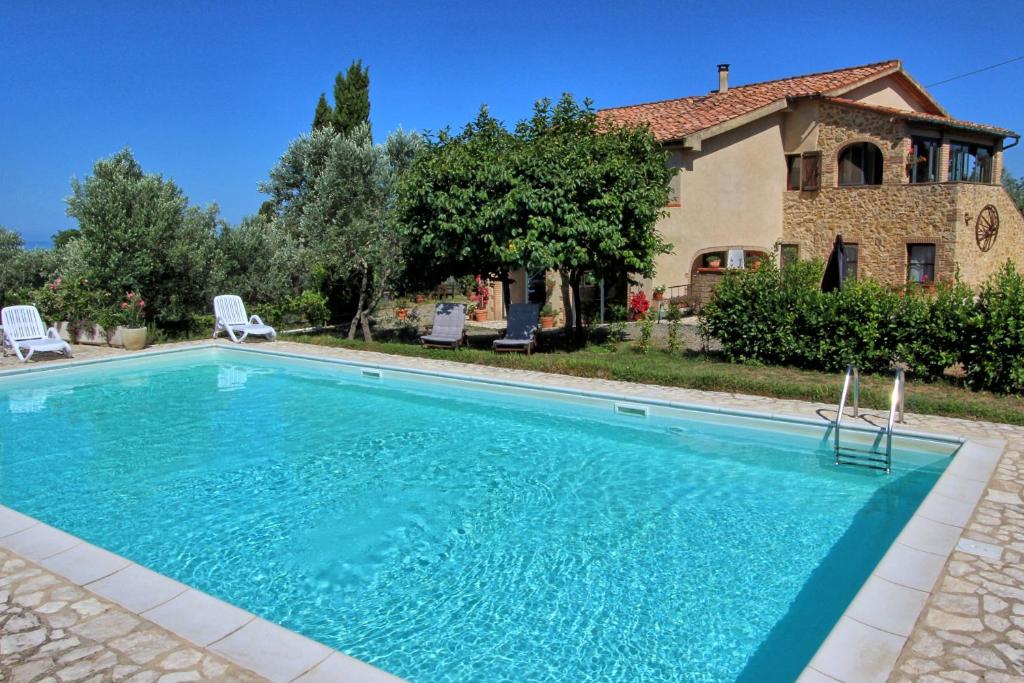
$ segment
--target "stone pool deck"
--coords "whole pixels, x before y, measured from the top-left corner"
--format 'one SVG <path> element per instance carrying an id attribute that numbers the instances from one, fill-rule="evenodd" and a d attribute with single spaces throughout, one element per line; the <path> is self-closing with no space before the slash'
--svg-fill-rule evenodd
<path id="1" fill-rule="evenodd" d="M 950 516 L 933 524 L 933 544 L 914 549 L 906 564 L 907 581 L 890 581 L 905 596 L 910 589 L 915 609 L 924 605 L 915 624 L 893 624 L 887 638 L 868 640 L 846 643 L 847 661 L 836 661 L 834 670 L 847 671 L 836 679 L 809 668 L 801 679 L 808 681 L 969 681 L 1024 681 L 1024 493 L 1024 428 L 1000 424 L 907 414 L 905 429 L 970 439 L 1004 449 L 990 481 L 975 482 L 983 497 L 974 509 L 965 509 L 950 497 Z M 346 360 L 384 366 L 456 373 L 473 377 L 506 380 L 751 411 L 799 416 L 826 422 L 836 416 L 833 405 L 662 387 L 479 366 L 449 361 L 392 356 L 283 341 L 250 345 L 267 350 Z M 75 346 L 77 360 L 123 355 L 124 351 L 102 347 Z M 862 411 L 860 422 L 875 426 L 884 424 L 885 415 L 878 411 Z M 28 366 L 63 364 L 66 360 L 41 358 Z M 13 369 L 21 364 L 9 358 L 0 360 L 0 370 Z M 167 349 L 209 344 L 207 339 L 189 343 L 165 345 Z M 46 617 L 33 608 L 25 606 L 23 614 Z M 9 571 L 0 565 L 0 583 L 8 579 Z M 4 648 L 0 644 L 0 672 L 4 672 Z M 880 611 L 888 606 L 879 601 Z"/>
<path id="2" fill-rule="evenodd" d="M 178 683 L 204 680 L 228 683 L 258 683 L 266 680 L 178 637 L 166 630 L 0 547 L 0 681 L 7 683 L 69 683 L 73 682 Z"/>

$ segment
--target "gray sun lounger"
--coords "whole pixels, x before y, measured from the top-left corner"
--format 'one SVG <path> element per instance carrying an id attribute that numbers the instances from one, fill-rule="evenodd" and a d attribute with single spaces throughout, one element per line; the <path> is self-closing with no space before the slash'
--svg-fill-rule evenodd
<path id="1" fill-rule="evenodd" d="M 433 325 L 429 334 L 421 336 L 421 343 L 427 347 L 449 348 L 456 349 L 465 342 L 465 328 L 466 308 L 465 304 L 447 303 L 441 303 L 436 306 Z"/>
<path id="2" fill-rule="evenodd" d="M 539 323 L 539 304 L 510 304 L 506 329 L 504 337 L 493 342 L 493 351 L 524 351 L 529 355 L 536 346 L 536 336 Z"/>

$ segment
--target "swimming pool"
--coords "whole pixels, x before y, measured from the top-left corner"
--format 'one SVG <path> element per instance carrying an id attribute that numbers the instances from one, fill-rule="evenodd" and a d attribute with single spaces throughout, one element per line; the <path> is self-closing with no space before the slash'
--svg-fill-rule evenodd
<path id="1" fill-rule="evenodd" d="M 835 466 L 819 435 L 708 414 L 628 407 L 618 414 L 611 403 L 320 363 L 231 350 L 211 349 L 0 379 L 0 502 L 403 677 L 415 680 L 793 680 L 799 673 L 948 462 L 948 452 L 899 452 L 892 476 Z"/>

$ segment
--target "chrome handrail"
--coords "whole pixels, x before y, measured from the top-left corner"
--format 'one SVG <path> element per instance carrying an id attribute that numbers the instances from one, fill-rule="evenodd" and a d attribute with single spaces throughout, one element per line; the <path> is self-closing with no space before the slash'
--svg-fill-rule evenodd
<path id="1" fill-rule="evenodd" d="M 853 417 L 857 417 L 859 413 L 859 370 L 855 364 L 851 363 L 847 367 L 837 415 L 834 427 L 834 436 L 836 456 L 834 464 L 839 465 L 840 431 L 840 427 L 845 411 L 847 399 L 852 379 L 853 391 Z"/>
<path id="2" fill-rule="evenodd" d="M 891 469 L 892 449 L 892 439 L 894 424 L 896 420 L 897 410 L 899 411 L 899 422 L 904 423 L 905 383 L 905 374 L 903 368 L 897 368 L 895 372 L 894 384 L 891 396 L 889 416 L 888 416 L 886 432 L 886 473 L 889 473 Z"/>

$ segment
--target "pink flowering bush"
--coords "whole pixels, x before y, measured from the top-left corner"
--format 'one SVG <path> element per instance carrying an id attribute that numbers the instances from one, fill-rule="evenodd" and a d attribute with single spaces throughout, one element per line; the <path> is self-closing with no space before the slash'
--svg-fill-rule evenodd
<path id="1" fill-rule="evenodd" d="M 120 324 L 129 328 L 145 327 L 145 302 L 140 293 L 131 291 L 126 293 L 125 297 L 118 305 L 117 311 Z"/>

